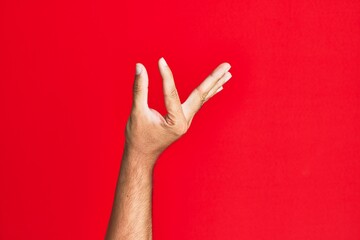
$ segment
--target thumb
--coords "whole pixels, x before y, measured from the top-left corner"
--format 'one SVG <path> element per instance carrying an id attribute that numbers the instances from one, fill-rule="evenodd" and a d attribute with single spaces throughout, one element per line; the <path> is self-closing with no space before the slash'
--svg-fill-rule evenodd
<path id="1" fill-rule="evenodd" d="M 144 65 L 140 63 L 137 63 L 136 66 L 135 78 L 133 86 L 133 108 L 147 108 L 148 106 L 148 75 L 146 69 Z"/>

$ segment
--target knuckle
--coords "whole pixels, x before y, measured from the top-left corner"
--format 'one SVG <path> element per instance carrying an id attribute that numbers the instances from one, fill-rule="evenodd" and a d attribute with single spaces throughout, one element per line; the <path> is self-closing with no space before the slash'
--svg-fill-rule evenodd
<path id="1" fill-rule="evenodd" d="M 134 105 L 131 110 L 129 118 L 130 118 L 132 122 L 134 122 L 139 123 L 145 119 L 146 115 L 144 112 L 144 109 L 136 105 Z"/>
<path id="2" fill-rule="evenodd" d="M 141 113 L 140 112 L 139 108 L 135 105 L 136 106 L 133 106 L 130 113 L 130 117 L 131 119 L 135 119 L 139 117 L 137 116 Z"/>
<path id="3" fill-rule="evenodd" d="M 139 79 L 136 79 L 133 85 L 133 91 L 134 93 L 138 93 L 142 91 L 140 81 L 139 83 Z"/>
<path id="4" fill-rule="evenodd" d="M 215 79 L 218 77 L 215 71 L 213 72 L 211 72 L 209 76 L 210 78 Z"/>
<path id="5" fill-rule="evenodd" d="M 206 102 L 207 98 L 208 92 L 204 92 L 197 88 L 196 89 L 197 95 L 199 96 L 201 104 L 202 105 Z"/>
<path id="6" fill-rule="evenodd" d="M 178 94 L 176 88 L 174 88 L 170 91 L 169 96 L 169 97 L 173 98 L 177 98 Z"/>
<path id="7" fill-rule="evenodd" d="M 129 118 L 129 122 L 132 124 L 134 124 L 138 122 L 139 120 L 140 115 L 140 111 L 136 108 L 134 107 L 131 112 Z"/>

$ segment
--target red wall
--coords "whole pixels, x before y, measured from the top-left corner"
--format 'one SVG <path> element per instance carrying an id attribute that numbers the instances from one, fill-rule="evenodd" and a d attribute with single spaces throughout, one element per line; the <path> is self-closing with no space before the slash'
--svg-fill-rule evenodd
<path id="1" fill-rule="evenodd" d="M 122 153 L 124 127 L 131 107 L 132 87 L 136 61 L 147 66 L 150 78 L 150 106 L 164 113 L 161 79 L 157 67 L 157 60 L 163 56 L 172 68 L 182 101 L 223 60 L 231 63 L 233 77 L 218 95 L 205 104 L 194 120 L 189 132 L 162 155 L 155 170 L 153 221 L 154 225 L 154 239 L 252 239 L 346 239 L 360 239 L 360 2 L 356 0 L 254 1 L 196 1 L 192 0 L 174 1 L 157 0 L 153 1 L 4 1 L 0 1 L 0 191 L 0 239 L 102 239 L 106 229 Z"/>

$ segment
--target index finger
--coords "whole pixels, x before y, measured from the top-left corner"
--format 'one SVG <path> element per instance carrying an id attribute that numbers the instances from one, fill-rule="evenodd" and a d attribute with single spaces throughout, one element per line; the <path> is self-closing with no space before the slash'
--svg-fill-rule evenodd
<path id="1" fill-rule="evenodd" d="M 176 124 L 176 122 L 183 120 L 184 117 L 182 111 L 182 107 L 181 103 L 175 84 L 173 75 L 171 70 L 164 59 L 165 58 L 161 58 L 159 61 L 159 67 L 160 73 L 163 79 L 163 86 L 165 105 L 166 108 L 168 113 L 166 119 L 172 124 Z"/>

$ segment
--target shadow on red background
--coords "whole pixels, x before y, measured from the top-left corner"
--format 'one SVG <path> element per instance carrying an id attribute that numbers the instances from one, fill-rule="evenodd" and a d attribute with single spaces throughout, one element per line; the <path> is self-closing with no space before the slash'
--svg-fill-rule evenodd
<path id="1" fill-rule="evenodd" d="M 0 2 L 0 104 L 1 108 L 0 147 L 0 239 L 102 239 L 104 235 L 111 207 L 122 152 L 124 127 L 131 107 L 131 92 L 136 61 L 146 65 L 150 78 L 150 106 L 164 112 L 161 82 L 156 61 L 163 56 L 172 68 L 182 101 L 221 61 L 231 62 L 233 78 L 224 86 L 224 90 L 206 104 L 196 117 L 189 132 L 162 155 L 155 172 L 153 222 L 155 239 L 360 239 L 360 131 L 359 126 L 360 66 L 360 2 L 355 0 L 337 1 L 173 1 L 5 1 Z"/>

